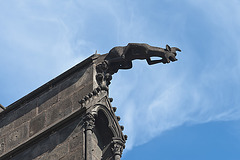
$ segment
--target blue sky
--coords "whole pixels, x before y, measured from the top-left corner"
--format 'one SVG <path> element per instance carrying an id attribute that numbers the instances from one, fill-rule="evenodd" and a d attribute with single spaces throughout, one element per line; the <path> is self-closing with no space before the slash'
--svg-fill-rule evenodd
<path id="1" fill-rule="evenodd" d="M 236 160 L 240 159 L 240 79 L 240 0 L 218 0 L 214 1 L 208 0 L 183 0 L 179 1 L 167 0 L 124 0 L 120 1 L 112 0 L 90 0 L 86 1 L 76 0 L 63 1 L 59 0 L 38 0 L 34 1 L 26 0 L 18 1 L 10 0 L 6 1 L 0 0 L 0 97 L 0 104 L 7 106 L 93 54 L 96 50 L 100 53 L 106 53 L 114 46 L 123 46 L 131 42 L 147 43 L 154 46 L 163 47 L 167 44 L 178 47 L 183 51 L 177 55 L 179 61 L 164 65 L 160 63 L 149 67 L 145 61 L 135 61 L 132 69 L 121 71 L 114 75 L 110 89 L 110 96 L 114 98 L 113 105 L 118 107 L 117 114 L 121 116 L 121 122 L 125 127 L 124 133 L 128 135 L 127 146 L 122 159 L 180 160 L 210 160 L 214 159 L 223 160 Z"/>

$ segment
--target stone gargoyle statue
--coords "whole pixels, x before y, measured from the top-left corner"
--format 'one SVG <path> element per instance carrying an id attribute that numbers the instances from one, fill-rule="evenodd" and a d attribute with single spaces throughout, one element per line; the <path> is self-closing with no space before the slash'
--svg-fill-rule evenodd
<path id="1" fill-rule="evenodd" d="M 175 47 L 171 47 L 167 44 L 165 49 L 163 48 L 151 46 L 147 44 L 143 43 L 130 43 L 126 46 L 118 46 L 111 49 L 108 54 L 105 58 L 105 62 L 106 62 L 108 66 L 115 66 L 116 69 L 128 69 L 132 68 L 132 61 L 136 59 L 138 59 L 142 60 L 146 59 L 147 63 L 150 65 L 158 63 L 170 63 L 170 61 L 177 61 L 176 56 L 177 55 L 176 51 L 182 52 L 179 48 Z M 162 58 L 158 60 L 152 60 L 151 58 L 153 57 L 158 57 Z"/>
<path id="2" fill-rule="evenodd" d="M 146 60 L 149 65 L 150 65 L 158 63 L 162 63 L 164 64 L 172 62 L 177 61 L 176 57 L 177 53 L 176 54 L 177 51 L 181 52 L 180 48 L 175 47 L 171 47 L 168 45 L 166 45 L 166 48 L 155 47 L 144 43 L 130 43 L 126 46 L 118 46 L 111 49 L 106 55 L 103 62 L 99 64 L 96 66 L 97 72 L 97 76 L 96 76 L 98 84 L 100 85 L 102 89 L 108 90 L 108 86 L 110 83 L 111 78 L 112 80 L 112 75 L 117 72 L 118 72 L 119 69 L 131 69 L 133 65 L 132 66 L 132 61 L 138 59 L 142 60 Z M 153 57 L 159 57 L 159 59 L 154 59 L 150 59 Z"/>

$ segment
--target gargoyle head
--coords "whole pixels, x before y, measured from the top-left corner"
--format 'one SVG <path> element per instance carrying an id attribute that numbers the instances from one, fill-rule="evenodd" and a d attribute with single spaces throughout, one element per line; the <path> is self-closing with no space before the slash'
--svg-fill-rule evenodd
<path id="1" fill-rule="evenodd" d="M 166 45 L 166 50 L 165 48 L 166 54 L 165 52 L 165 57 L 162 59 L 163 63 L 170 63 L 170 61 L 174 62 L 172 61 L 177 61 L 176 56 L 177 55 L 176 51 L 182 52 L 181 51 L 179 48 L 175 47 L 171 47 L 168 45 Z"/>

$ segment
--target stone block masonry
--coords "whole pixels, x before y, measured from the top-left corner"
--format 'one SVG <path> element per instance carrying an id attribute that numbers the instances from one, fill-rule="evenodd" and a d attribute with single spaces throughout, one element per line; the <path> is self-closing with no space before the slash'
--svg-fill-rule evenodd
<path id="1" fill-rule="evenodd" d="M 102 61 L 105 55 L 93 55 L 77 65 L 24 97 L 7 107 L 0 110 L 0 160 L 18 160 L 22 159 L 27 160 L 68 160 L 72 159 L 75 160 L 84 159 L 88 160 L 99 159 L 115 159 L 115 154 L 113 148 L 116 141 L 120 142 L 124 148 L 125 139 L 122 133 L 121 128 L 118 123 L 118 119 L 115 115 L 110 103 L 108 96 L 108 91 L 102 89 L 99 85 L 96 79 L 96 65 Z"/>

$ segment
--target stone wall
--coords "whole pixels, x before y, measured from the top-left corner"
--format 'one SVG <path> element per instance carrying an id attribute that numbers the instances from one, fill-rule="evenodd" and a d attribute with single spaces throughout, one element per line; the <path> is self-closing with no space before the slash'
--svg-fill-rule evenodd
<path id="1" fill-rule="evenodd" d="M 41 87 L 12 104 L 0 113 L 0 160 L 17 160 L 21 159 L 28 160 L 53 160 L 84 159 L 88 160 L 115 159 L 119 159 L 124 148 L 125 138 L 122 133 L 122 129 L 118 123 L 118 119 L 115 115 L 109 99 L 107 90 L 101 88 L 96 80 L 97 71 L 96 70 L 96 63 L 101 62 L 102 56 L 94 55 L 47 83 Z M 116 150 L 116 144 L 121 144 L 120 149 Z"/>
<path id="2" fill-rule="evenodd" d="M 31 146 L 30 149 L 28 149 L 19 155 L 25 155 L 30 152 L 34 151 L 34 155 L 29 154 L 28 159 L 37 158 L 43 150 L 39 149 L 43 146 L 48 152 L 52 149 L 53 153 L 55 149 L 67 148 L 70 147 L 69 150 L 72 151 L 73 149 L 65 143 L 56 148 L 57 145 L 63 143 L 60 139 L 66 138 L 68 142 L 71 141 L 71 137 L 77 137 L 69 133 L 70 138 L 65 137 L 68 135 L 58 135 L 46 132 L 50 131 L 53 132 L 53 128 L 58 126 L 64 119 L 76 111 L 81 109 L 78 101 L 93 90 L 93 66 L 89 64 L 83 64 L 79 69 L 67 75 L 62 75 L 46 84 L 45 83 L 44 89 L 40 88 L 26 96 L 26 100 L 15 103 L 6 108 L 6 111 L 2 112 L 0 116 L 0 158 L 14 157 L 16 155 L 27 147 Z M 39 137 L 41 140 L 42 136 L 48 137 L 40 142 L 42 143 L 38 145 Z M 35 143 L 35 147 L 31 147 Z M 50 146 L 49 150 L 46 146 Z M 52 143 L 52 146 L 47 144 Z M 36 95 L 35 92 L 39 92 Z"/>
<path id="3" fill-rule="evenodd" d="M 83 127 L 82 119 L 75 119 L 74 121 L 68 124 L 62 128 L 41 139 L 36 143 L 32 145 L 27 149 L 13 157 L 12 160 L 45 160 L 78 160 L 83 159 L 85 158 L 84 145 L 85 145 Z"/>

